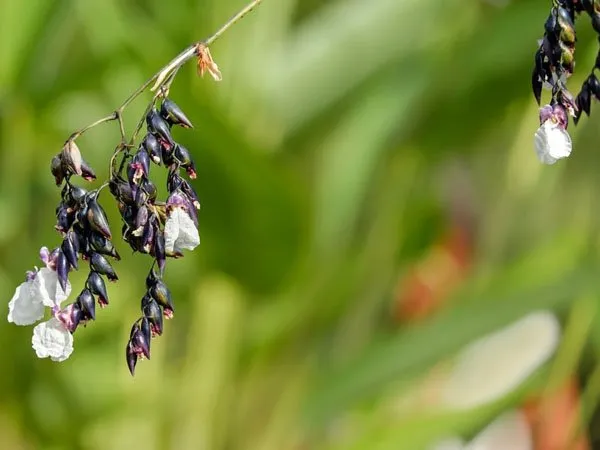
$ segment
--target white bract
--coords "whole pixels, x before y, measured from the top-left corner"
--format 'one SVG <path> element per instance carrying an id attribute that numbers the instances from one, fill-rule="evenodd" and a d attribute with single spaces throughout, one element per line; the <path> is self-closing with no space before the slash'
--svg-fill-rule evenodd
<path id="1" fill-rule="evenodd" d="M 73 336 L 57 318 L 53 317 L 48 321 L 40 323 L 34 328 L 32 340 L 32 346 L 39 358 L 45 358 L 49 357 L 54 361 L 60 362 L 66 360 L 71 354 L 73 350 Z"/>
<path id="2" fill-rule="evenodd" d="M 9 304 L 9 308 L 8 321 L 17 325 L 30 325 L 41 319 L 44 313 L 44 307 L 59 307 L 61 302 L 67 298 L 72 288 L 68 282 L 65 291 L 61 288 L 56 271 L 47 268 L 43 268 L 35 274 L 33 279 L 23 282 L 16 290 Z"/>
<path id="3" fill-rule="evenodd" d="M 164 232 L 165 240 L 165 249 L 167 253 L 181 253 L 183 249 L 192 250 L 200 243 L 199 233 L 193 221 L 186 211 L 180 207 L 173 207 L 170 211 L 168 218 L 165 224 Z"/>
<path id="4" fill-rule="evenodd" d="M 571 154 L 572 148 L 572 143 L 571 138 L 566 130 L 557 123 L 549 119 L 542 124 L 536 132 L 534 141 L 536 153 L 540 162 L 551 165 L 555 163 L 560 159 L 566 158 Z"/>

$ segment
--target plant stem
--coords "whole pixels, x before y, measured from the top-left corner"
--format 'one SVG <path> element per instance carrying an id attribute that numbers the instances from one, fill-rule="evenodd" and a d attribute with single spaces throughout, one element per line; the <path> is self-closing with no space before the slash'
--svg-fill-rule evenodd
<path id="1" fill-rule="evenodd" d="M 159 89 L 168 82 L 169 84 L 172 80 L 170 76 L 189 60 L 197 55 L 197 50 L 199 43 L 209 47 L 212 44 L 233 25 L 258 6 L 263 0 L 253 0 L 235 15 L 231 18 L 218 30 L 212 35 L 203 41 L 196 42 L 186 48 L 136 90 L 112 113 L 78 130 L 71 135 L 68 140 L 75 140 L 89 130 L 101 124 L 115 120 L 119 121 L 122 143 L 124 146 L 126 143 L 126 139 L 122 114 L 127 107 L 140 95 L 150 87 L 154 82 L 153 91 Z M 160 94 L 154 97 L 153 101 L 157 99 Z"/>

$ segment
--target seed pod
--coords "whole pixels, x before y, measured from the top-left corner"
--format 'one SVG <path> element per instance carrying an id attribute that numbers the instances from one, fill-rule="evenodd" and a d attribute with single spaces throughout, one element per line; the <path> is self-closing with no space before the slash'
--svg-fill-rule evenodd
<path id="1" fill-rule="evenodd" d="M 132 328 L 130 336 L 130 341 L 132 345 L 133 349 L 138 355 L 142 355 L 148 359 L 150 359 L 150 340 L 147 340 L 139 325 L 136 322 Z"/>
<path id="2" fill-rule="evenodd" d="M 90 259 L 90 266 L 91 270 L 99 273 L 99 274 L 107 276 L 110 281 L 114 281 L 118 280 L 118 277 L 114 270 L 108 261 L 100 253 L 92 252 Z"/>
<path id="3" fill-rule="evenodd" d="M 159 142 L 156 137 L 152 133 L 148 133 L 145 138 L 142 144 L 148 153 L 150 157 L 155 164 L 160 165 L 161 163 L 161 146 Z"/>
<path id="4" fill-rule="evenodd" d="M 165 98 L 161 106 L 161 116 L 171 124 L 176 124 L 181 126 L 185 128 L 193 128 L 192 124 L 182 111 L 179 106 L 174 103 L 171 99 Z"/>
<path id="5" fill-rule="evenodd" d="M 97 233 L 91 232 L 89 235 L 89 241 L 92 249 L 98 253 L 105 255 L 110 256 L 116 259 L 116 260 L 120 260 L 120 256 L 113 245 L 112 241 Z"/>
<path id="6" fill-rule="evenodd" d="M 134 351 L 131 342 L 128 342 L 127 346 L 126 347 L 126 359 L 129 370 L 132 376 L 134 375 L 137 361 L 138 358 L 136 353 Z"/>
<path id="7" fill-rule="evenodd" d="M 77 256 L 78 248 L 78 244 L 77 240 L 72 231 L 69 231 L 63 241 L 61 247 L 62 252 L 65 256 L 68 263 L 73 269 L 78 269 L 78 254 Z"/>
<path id="8" fill-rule="evenodd" d="M 65 143 L 61 153 L 61 158 L 65 168 L 72 173 L 79 175 L 82 175 L 81 164 L 82 160 L 81 153 L 78 147 L 74 141 L 70 140 Z"/>
<path id="9" fill-rule="evenodd" d="M 62 157 L 60 153 L 53 157 L 51 164 L 51 172 L 54 177 L 57 186 L 61 185 L 64 178 L 66 174 L 63 166 Z"/>
<path id="10" fill-rule="evenodd" d="M 63 291 L 67 292 L 66 291 L 67 284 L 68 278 L 69 264 L 67 258 L 63 252 L 64 251 L 59 251 L 56 258 L 56 270 L 58 278 L 59 283 Z"/>
<path id="11" fill-rule="evenodd" d="M 153 133 L 160 139 L 166 142 L 170 146 L 174 146 L 174 141 L 171 135 L 170 128 L 168 124 L 157 112 L 156 108 L 152 108 L 146 117 L 146 121 L 148 129 Z"/>
<path id="12" fill-rule="evenodd" d="M 161 309 L 157 302 L 153 298 L 149 298 L 151 299 L 143 306 L 142 311 L 145 317 L 151 324 L 152 335 L 162 335 L 163 329 L 163 317 Z"/>
<path id="13" fill-rule="evenodd" d="M 111 234 L 106 214 L 103 209 L 97 201 L 96 197 L 94 196 L 88 200 L 88 205 L 86 217 L 87 218 L 87 222 L 92 230 L 97 232 L 109 239 L 111 239 Z"/>
<path id="14" fill-rule="evenodd" d="M 93 294 L 98 296 L 98 302 L 101 307 L 105 307 L 109 302 L 107 293 L 105 283 L 102 277 L 96 272 L 92 271 L 89 275 L 86 282 L 86 286 L 90 291 Z"/>
<path id="15" fill-rule="evenodd" d="M 86 161 L 82 159 L 81 164 L 81 172 L 82 172 L 81 176 L 87 181 L 92 181 L 96 179 L 96 175 L 93 169 Z"/>
<path id="16" fill-rule="evenodd" d="M 77 302 L 80 306 L 85 318 L 91 320 L 95 320 L 95 300 L 90 290 L 86 288 L 80 294 L 77 298 Z"/>
<path id="17" fill-rule="evenodd" d="M 166 285 L 163 281 L 159 279 L 149 290 L 149 293 L 151 296 L 159 305 L 163 307 L 165 317 L 170 318 L 172 317 L 174 310 L 173 304 L 170 291 Z"/>

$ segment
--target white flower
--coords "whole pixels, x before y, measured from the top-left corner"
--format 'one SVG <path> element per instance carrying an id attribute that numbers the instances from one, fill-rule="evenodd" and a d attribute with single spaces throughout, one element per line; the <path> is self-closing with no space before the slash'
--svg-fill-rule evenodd
<path id="1" fill-rule="evenodd" d="M 176 206 L 171 209 L 168 219 L 165 224 L 164 232 L 165 238 L 165 249 L 167 253 L 181 253 L 183 249 L 193 250 L 200 242 L 198 231 L 193 221 L 186 211 L 182 207 Z"/>
<path id="2" fill-rule="evenodd" d="M 42 318 L 44 314 L 44 307 L 59 307 L 61 302 L 67 298 L 72 288 L 68 282 L 66 292 L 62 289 L 58 281 L 58 277 L 56 272 L 47 268 L 43 268 L 17 287 L 9 305 L 8 321 L 20 325 L 29 325 L 34 323 Z"/>
<path id="3" fill-rule="evenodd" d="M 517 411 L 511 411 L 502 415 L 495 420 L 482 431 L 470 442 L 466 445 L 462 444 L 460 438 L 454 438 L 443 441 L 430 448 L 433 450 L 533 450 L 533 442 L 530 428 L 523 414 Z"/>
<path id="4" fill-rule="evenodd" d="M 551 119 L 548 119 L 541 125 L 535 134 L 535 149 L 540 162 L 551 165 L 560 159 L 566 158 L 571 154 L 572 148 L 572 143 L 571 138 L 566 130 L 562 126 Z"/>
<path id="5" fill-rule="evenodd" d="M 39 358 L 44 358 L 49 357 L 54 361 L 60 362 L 65 360 L 70 356 L 73 351 L 73 336 L 58 319 L 54 317 L 48 321 L 40 323 L 34 328 L 32 340 L 32 346 Z"/>
<path id="6" fill-rule="evenodd" d="M 442 385 L 442 404 L 453 409 L 468 409 L 483 405 L 503 397 L 515 389 L 552 356 L 558 345 L 560 337 L 560 326 L 555 316 L 549 312 L 542 311 L 531 314 L 500 330 L 474 342 L 461 352 L 455 365 Z"/>
<path id="7" fill-rule="evenodd" d="M 14 323 L 17 325 L 30 325 L 38 321 L 43 317 L 45 308 L 39 297 L 34 295 L 33 280 L 31 281 L 27 281 L 18 286 L 9 304 L 8 322 Z"/>

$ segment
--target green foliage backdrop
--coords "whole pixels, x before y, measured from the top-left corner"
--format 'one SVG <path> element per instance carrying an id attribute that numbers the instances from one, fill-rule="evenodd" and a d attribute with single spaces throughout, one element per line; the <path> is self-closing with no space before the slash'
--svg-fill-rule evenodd
<path id="1" fill-rule="evenodd" d="M 31 328 L 1 325 L 0 449 L 261 449 L 418 449 L 448 432 L 472 433 L 503 407 L 546 385 L 545 374 L 499 404 L 470 414 L 394 417 L 386 412 L 385 400 L 403 393 L 432 366 L 474 339 L 535 309 L 551 308 L 564 318 L 580 302 L 590 303 L 592 323 L 582 340 L 584 363 L 593 368 L 597 363 L 600 324 L 595 316 L 600 284 L 597 197 L 599 191 L 598 115 L 583 119 L 575 132 L 573 157 L 552 167 L 539 165 L 532 148 L 538 113 L 529 85 L 534 52 L 549 8 L 549 1 L 511 1 L 502 7 L 480 0 L 303 0 L 266 1 L 211 48 L 225 79 L 220 83 L 197 77 L 192 63 L 181 70 L 170 94 L 196 126 L 193 131 L 179 131 L 176 137 L 191 150 L 198 166 L 201 246 L 192 254 L 168 264 L 166 279 L 173 291 L 177 313 L 153 348 L 152 361 L 140 363 L 132 380 L 123 357 L 130 324 L 136 318 L 149 261 L 115 240 L 124 260 L 116 265 L 121 281 L 110 285 L 111 304 L 91 325 L 75 334 L 75 353 L 63 364 L 37 359 L 30 346 Z M 59 195 L 49 172 L 49 161 L 72 131 L 108 113 L 141 83 L 188 44 L 210 34 L 244 4 L 244 0 L 27 0 L 2 0 L 0 7 L 0 287 L 7 304 L 16 286 L 37 261 L 38 247 L 57 245 L 53 216 Z M 394 326 L 389 312 L 398 279 L 448 228 L 450 206 L 457 198 L 470 209 L 476 253 L 470 276 L 446 308 L 421 324 Z M 103 179 L 107 174 L 108 158 L 118 140 L 118 129 L 111 124 L 95 129 L 79 141 L 82 152 Z M 598 50 L 585 18 L 579 28 L 578 65 L 572 84 L 580 85 Z M 131 130 L 146 104 L 142 99 L 130 109 L 126 124 Z M 115 233 L 121 227 L 115 205 L 102 196 Z M 80 286 L 86 274 L 74 273 L 72 283 Z M 584 405 L 593 410 L 598 396 L 591 395 Z"/>

